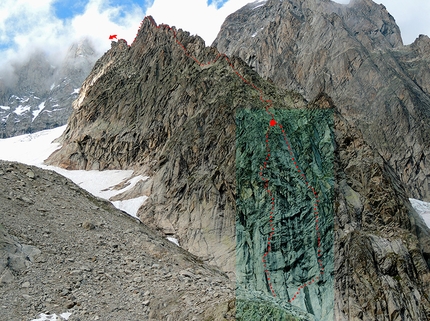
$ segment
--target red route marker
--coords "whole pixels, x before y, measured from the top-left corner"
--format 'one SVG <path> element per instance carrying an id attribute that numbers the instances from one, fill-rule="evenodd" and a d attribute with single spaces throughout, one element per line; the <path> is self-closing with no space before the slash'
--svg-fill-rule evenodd
<path id="1" fill-rule="evenodd" d="M 271 99 L 264 99 L 262 90 L 254 84 L 248 80 L 236 70 L 231 61 L 225 54 L 219 53 L 214 60 L 206 63 L 201 62 L 187 50 L 185 46 L 177 39 L 176 31 L 168 25 L 163 24 L 157 25 L 151 16 L 144 19 L 148 18 L 153 26 L 158 29 L 162 28 L 172 32 L 175 42 L 181 47 L 184 52 L 184 54 L 196 62 L 201 67 L 207 66 L 217 62 L 221 58 L 225 59 L 232 70 L 244 83 L 256 90 L 259 94 L 259 100 L 266 105 L 265 110 L 272 118 L 270 122 L 266 136 L 266 149 L 268 153 L 266 157 L 266 161 L 270 159 L 269 136 L 270 128 L 277 125 L 281 129 L 284 140 L 289 150 L 291 156 L 293 156 L 293 152 L 282 125 L 277 122 L 274 118 L 274 114 L 268 110 L 274 105 Z M 265 263 L 265 258 L 271 250 L 271 245 L 270 241 L 275 233 L 274 223 L 273 225 L 272 217 L 275 207 L 274 197 L 268 187 L 269 180 L 263 176 L 263 172 L 267 167 L 267 162 L 265 162 L 264 166 L 260 167 L 260 174 L 261 178 L 264 183 L 264 187 L 272 200 L 271 205 L 269 225 L 272 231 L 270 234 L 267 245 L 267 249 L 262 258 L 262 262 Z M 321 237 L 318 225 L 318 220 L 316 220 L 315 225 L 318 241 L 318 249 L 317 254 L 320 267 L 320 275 L 323 275 L 324 270 L 321 258 L 322 257 L 320 246 Z M 296 293 L 288 302 L 290 303 L 295 300 L 300 293 L 302 288 L 319 280 L 321 276 L 317 276 L 311 280 L 301 285 Z M 313 193 L 317 203 L 319 202 L 318 198 L 318 194 L 312 186 L 308 182 L 305 174 L 301 174 L 300 176 Z M 270 272 L 266 269 L 265 270 L 266 277 L 269 282 L 268 284 L 273 296 L 276 297 L 276 294 L 271 283 Z M 313 208 L 317 218 L 318 214 L 317 204 L 315 204 Z M 108 38 L 111 39 L 116 38 L 116 35 L 112 35 Z M 296 168 L 299 174 L 301 172 L 297 164 Z M 296 166 L 295 158 L 291 157 Z M 267 264 L 264 264 L 265 269 Z"/>
<path id="2" fill-rule="evenodd" d="M 110 35 L 109 38 L 110 40 L 115 39 L 117 39 L 117 35 Z"/>

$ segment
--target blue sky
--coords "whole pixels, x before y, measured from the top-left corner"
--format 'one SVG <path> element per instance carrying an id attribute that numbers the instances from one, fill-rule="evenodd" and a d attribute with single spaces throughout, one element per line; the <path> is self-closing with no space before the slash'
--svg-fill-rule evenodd
<path id="1" fill-rule="evenodd" d="M 87 2 L 86 0 L 58 0 L 60 1 L 55 1 L 52 6 L 55 14 L 59 19 L 70 19 L 74 17 L 75 15 L 82 14 L 84 13 Z"/>
<path id="2" fill-rule="evenodd" d="M 217 9 L 221 8 L 227 1 L 228 0 L 207 0 L 207 4 L 210 5 L 215 5 Z"/>

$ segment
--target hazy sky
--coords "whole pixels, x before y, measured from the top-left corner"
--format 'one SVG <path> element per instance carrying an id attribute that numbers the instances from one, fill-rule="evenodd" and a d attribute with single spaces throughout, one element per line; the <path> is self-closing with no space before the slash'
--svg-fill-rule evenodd
<path id="1" fill-rule="evenodd" d="M 110 46 L 109 34 L 117 34 L 119 38 L 124 38 L 130 43 L 134 38 L 140 22 L 145 15 L 152 15 L 157 23 L 164 23 L 175 26 L 199 35 L 210 45 L 218 32 L 220 27 L 226 16 L 251 1 L 246 0 L 93 0 L 0 0 L 0 58 L 0 64 L 9 65 L 11 59 L 19 59 L 24 57 L 35 48 L 42 48 L 54 56 L 60 56 L 60 52 L 69 45 L 72 40 L 88 36 L 92 38 L 100 52 L 106 51 Z M 405 45 L 409 44 L 420 34 L 430 34 L 430 0 L 379 0 L 395 18 L 401 29 Z M 340 3 L 348 3 L 350 0 L 336 0 Z"/>

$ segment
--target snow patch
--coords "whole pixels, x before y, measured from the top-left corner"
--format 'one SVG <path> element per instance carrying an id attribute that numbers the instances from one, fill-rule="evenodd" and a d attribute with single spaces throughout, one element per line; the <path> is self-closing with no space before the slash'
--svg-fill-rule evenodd
<path id="1" fill-rule="evenodd" d="M 171 237 L 167 237 L 167 241 L 168 240 L 173 243 L 177 245 L 178 246 L 180 246 L 179 243 L 178 239 Z"/>
<path id="2" fill-rule="evenodd" d="M 58 316 L 55 314 L 50 315 L 48 314 L 42 313 L 40 314 L 38 319 L 34 319 L 30 321 L 55 321 L 68 320 L 72 313 L 66 312 L 67 313 L 63 313 Z"/>
<path id="3" fill-rule="evenodd" d="M 8 121 L 7 120 L 11 114 L 6 115 L 5 117 L 3 117 L 1 121 L 4 123 Z"/>
<path id="4" fill-rule="evenodd" d="M 31 134 L 22 135 L 4 139 L 0 139 L 0 159 L 4 160 L 21 162 L 29 165 L 42 166 L 44 161 L 49 155 L 60 147 L 60 145 L 56 143 L 52 143 L 53 140 L 61 135 L 67 127 L 63 126 L 54 129 L 42 131 Z"/>
<path id="5" fill-rule="evenodd" d="M 32 112 L 33 116 L 32 123 L 35 119 L 45 107 L 45 103 L 46 101 L 42 102 L 37 108 L 37 110 L 35 110 Z"/>
<path id="6" fill-rule="evenodd" d="M 259 28 L 261 29 L 257 31 L 252 35 L 251 36 L 251 37 L 255 37 L 258 33 L 260 31 L 264 29 L 264 27 L 261 27 L 263 28 Z"/>
<path id="7" fill-rule="evenodd" d="M 7 106 L 0 106 L 0 109 L 4 110 L 8 110 L 11 108 Z"/>
<path id="8" fill-rule="evenodd" d="M 89 171 L 79 170 L 75 170 L 71 171 L 56 167 L 44 165 L 44 160 L 50 156 L 54 151 L 61 147 L 60 144 L 51 142 L 63 133 L 67 125 L 53 129 L 42 131 L 37 133 L 18 136 L 5 139 L 0 139 L 0 159 L 10 161 L 15 161 L 45 169 L 52 170 L 70 179 L 75 183 L 95 196 L 108 200 L 112 197 L 132 189 L 138 182 L 149 178 L 141 175 L 133 176 L 134 170 L 109 170 L 103 171 L 93 170 Z M 116 207 L 135 217 L 139 208 L 146 200 L 148 196 L 141 196 L 133 199 L 112 202 Z M 119 189 L 114 187 L 121 184 L 126 187 Z"/>
<path id="9" fill-rule="evenodd" d="M 80 88 L 78 88 L 74 89 L 74 90 L 71 94 L 71 95 L 75 94 L 79 94 Z"/>
<path id="10" fill-rule="evenodd" d="M 255 9 L 262 6 L 266 4 L 267 0 L 263 0 L 265 1 L 257 1 L 252 4 L 256 4 L 255 5 L 252 9 L 252 10 L 256 10 Z"/>
<path id="11" fill-rule="evenodd" d="M 421 215 L 424 221 L 429 228 L 430 228 L 430 203 L 428 202 L 421 201 L 416 199 L 411 198 L 409 199 L 410 201 L 412 206 L 416 211 L 417 213 Z"/>
<path id="12" fill-rule="evenodd" d="M 50 88 L 51 92 L 55 86 L 55 83 L 53 83 Z"/>
<path id="13" fill-rule="evenodd" d="M 117 208 L 124 211 L 133 216 L 137 218 L 137 214 L 138 210 L 144 203 L 148 198 L 147 196 L 142 196 L 136 198 L 118 201 L 113 201 L 112 204 Z"/>
<path id="14" fill-rule="evenodd" d="M 15 109 L 14 113 L 18 115 L 22 115 L 24 113 L 28 111 L 30 111 L 31 107 L 32 106 L 24 106 L 20 105 Z"/>

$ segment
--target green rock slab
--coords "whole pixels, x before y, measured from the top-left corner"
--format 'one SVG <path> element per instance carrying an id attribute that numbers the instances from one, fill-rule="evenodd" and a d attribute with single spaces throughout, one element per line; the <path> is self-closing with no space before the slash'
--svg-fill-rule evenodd
<path id="1" fill-rule="evenodd" d="M 239 109 L 236 114 L 236 178 L 237 182 L 236 211 L 236 232 L 237 320 L 302 320 L 297 313 L 291 314 L 290 307 L 305 314 L 304 320 L 333 320 L 334 295 L 333 210 L 333 188 L 334 134 L 333 111 L 329 109 L 283 109 L 271 110 L 278 125 L 270 127 L 271 115 L 262 109 Z M 273 223 L 269 223 L 271 200 L 260 174 L 261 169 L 268 153 L 266 149 L 266 134 L 269 128 L 270 157 L 262 175 L 269 179 L 268 186 L 275 200 Z M 318 247 L 314 207 L 316 199 L 309 185 L 313 187 L 318 196 L 318 226 L 322 244 Z M 271 273 L 269 282 L 262 259 L 267 250 L 268 238 L 273 226 L 275 230 L 271 242 L 271 248 L 266 257 L 267 270 Z M 301 173 L 297 171 L 278 123 L 282 125 Z M 317 252 L 320 248 L 324 271 L 321 275 Z M 298 288 L 305 283 L 309 284 L 292 300 Z M 307 186 L 300 173 L 306 174 Z M 275 293 L 276 297 L 272 294 L 270 283 Z"/>

